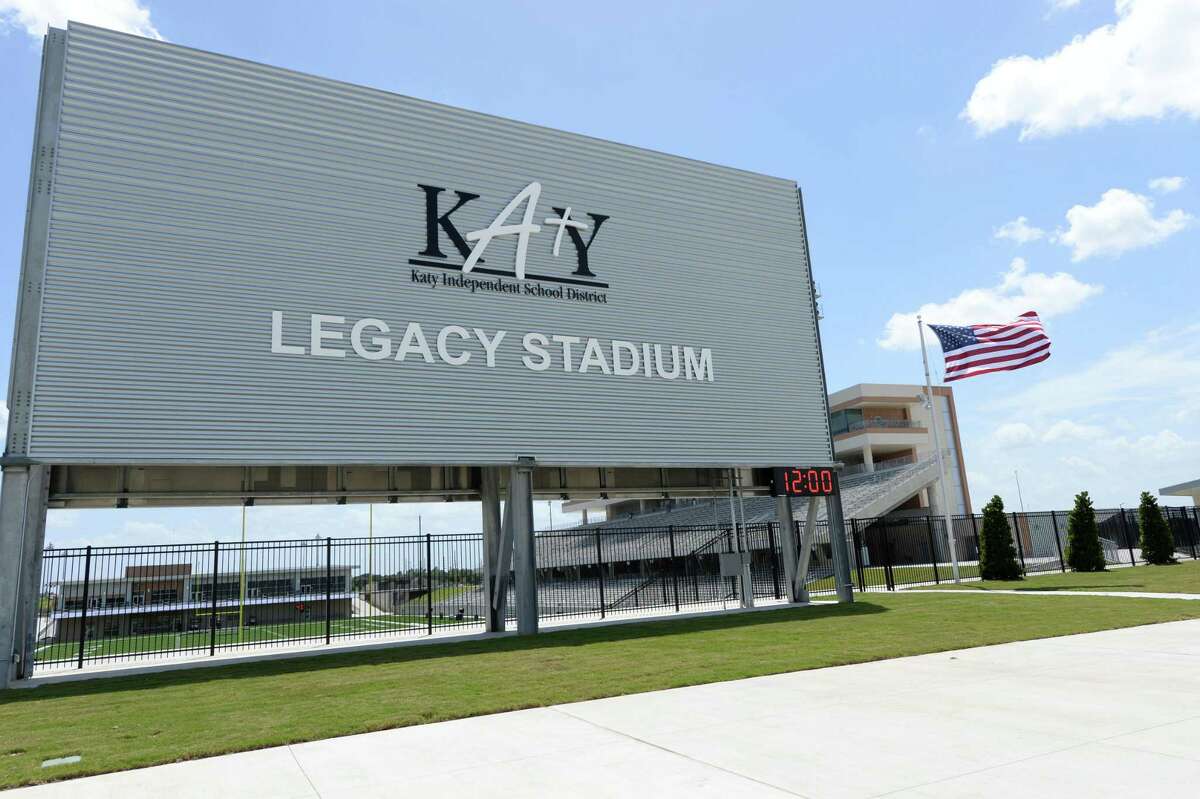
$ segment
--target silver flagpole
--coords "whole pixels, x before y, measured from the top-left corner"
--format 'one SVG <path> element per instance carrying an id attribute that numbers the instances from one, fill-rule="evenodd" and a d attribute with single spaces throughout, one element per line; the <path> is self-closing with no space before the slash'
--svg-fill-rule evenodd
<path id="1" fill-rule="evenodd" d="M 945 466 L 940 438 L 941 414 L 937 405 L 931 382 L 930 373 L 921 316 L 917 315 L 917 321 L 923 359 L 928 406 L 930 410 L 937 460 L 939 471 L 944 520 L 952 564 L 954 582 L 960 582 L 960 574 L 946 476 Z M 932 556 L 936 558 L 936 552 Z"/>

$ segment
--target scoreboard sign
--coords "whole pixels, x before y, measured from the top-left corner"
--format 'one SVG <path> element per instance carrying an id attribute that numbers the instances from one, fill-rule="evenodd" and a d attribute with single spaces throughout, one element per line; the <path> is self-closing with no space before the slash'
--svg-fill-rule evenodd
<path id="1" fill-rule="evenodd" d="M 524 455 L 550 466 L 766 467 L 788 462 L 832 463 L 806 235 L 795 182 L 505 119 L 73 23 L 47 38 L 18 326 L 22 340 L 10 392 L 9 453 L 49 464 L 507 464 Z"/>
<path id="2" fill-rule="evenodd" d="M 838 494 L 839 488 L 835 470 L 828 467 L 813 467 L 793 466 L 791 467 L 776 467 L 774 471 L 773 488 L 773 495 L 780 496 L 807 497 L 834 496 Z"/>

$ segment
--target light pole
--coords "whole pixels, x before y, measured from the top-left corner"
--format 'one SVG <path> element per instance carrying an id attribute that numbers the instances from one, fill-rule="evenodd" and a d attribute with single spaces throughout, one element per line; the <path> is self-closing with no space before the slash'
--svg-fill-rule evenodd
<path id="1" fill-rule="evenodd" d="M 373 504 L 368 503 L 368 536 L 369 540 L 368 549 L 368 604 L 373 606 L 374 594 L 373 543 Z"/>
<path id="2" fill-rule="evenodd" d="M 246 591 L 245 551 L 246 543 L 246 506 L 243 502 L 241 517 L 241 544 L 239 552 L 239 569 L 240 573 L 238 627 L 238 642 L 241 643 L 243 637 L 244 607 Z"/>

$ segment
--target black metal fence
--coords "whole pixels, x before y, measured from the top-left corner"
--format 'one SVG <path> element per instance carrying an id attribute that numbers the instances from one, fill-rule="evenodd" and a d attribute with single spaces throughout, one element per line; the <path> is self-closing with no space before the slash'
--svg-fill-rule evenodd
<path id="1" fill-rule="evenodd" d="M 480 581 L 481 536 L 477 535 L 411 536 L 116 547 L 49 549 L 44 552 L 35 667 L 82 666 L 87 662 L 133 660 L 172 655 L 210 655 L 235 648 L 293 646 L 302 642 L 329 643 L 335 639 L 429 635 L 446 628 L 467 628 L 480 625 L 484 611 Z"/>
<path id="2" fill-rule="evenodd" d="M 954 578 L 947 525 L 943 517 L 916 516 L 850 520 L 849 526 L 855 582 L 860 591 L 893 590 L 898 586 L 942 583 Z M 1029 574 L 1067 570 L 1067 511 L 1008 513 L 1008 524 L 1023 572 Z M 1095 512 L 1106 563 L 1113 566 L 1145 564 L 1139 543 L 1140 531 L 1136 509 L 1103 509 Z M 951 518 L 960 579 L 978 579 L 979 535 L 982 516 L 966 515 Z M 1196 559 L 1200 549 L 1200 508 L 1161 507 L 1174 538 L 1177 558 Z"/>
<path id="3" fill-rule="evenodd" d="M 58 549 L 44 551 L 34 669 L 83 668 L 85 664 L 178 656 L 207 656 L 239 648 L 327 644 L 334 641 L 482 631 L 487 610 L 481 570 L 482 536 L 467 534 Z M 721 555 L 741 551 L 750 561 L 750 589 L 756 599 L 782 599 L 787 595 L 778 525 L 758 522 L 736 532 L 726 526 L 578 528 L 536 534 L 539 614 L 546 619 L 586 619 L 735 607 L 740 603 L 738 579 L 721 573 Z M 852 559 L 852 578 L 860 592 L 952 581 L 955 571 L 943 517 L 904 516 L 850 520 L 846 531 Z M 1024 572 L 1066 571 L 1067 512 L 1010 513 L 1009 526 Z M 1136 510 L 1096 511 L 1106 560 L 1114 566 L 1142 563 Z M 951 519 L 960 578 L 978 579 L 979 515 Z M 835 591 L 828 527 L 820 521 L 813 537 L 807 588 L 817 596 Z M 1195 508 L 1164 507 L 1179 557 L 1195 559 L 1200 551 L 1200 512 Z M 788 531 L 799 546 L 800 523 Z"/>

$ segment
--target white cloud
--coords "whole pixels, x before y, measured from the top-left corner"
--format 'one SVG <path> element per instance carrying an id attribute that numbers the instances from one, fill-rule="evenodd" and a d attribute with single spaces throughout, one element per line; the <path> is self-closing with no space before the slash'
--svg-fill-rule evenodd
<path id="1" fill-rule="evenodd" d="M 1102 286 L 1084 283 L 1067 273 L 1046 274 L 1028 272 L 1024 258 L 1015 258 L 997 286 L 965 290 L 955 297 L 943 303 L 929 303 L 912 312 L 893 314 L 886 324 L 883 337 L 877 340 L 880 347 L 892 350 L 910 350 L 920 347 L 915 320 L 919 313 L 927 323 L 950 324 L 992 323 L 1008 321 L 1029 310 L 1035 310 L 1044 319 L 1074 311 L 1085 301 L 1103 290 Z"/>
<path id="2" fill-rule="evenodd" d="M 1059 416 L 1121 403 L 1150 403 L 1154 410 L 1174 414 L 1193 397 L 1194 386 L 1200 384 L 1200 323 L 1188 326 L 1152 331 L 1131 345 L 1107 352 L 1102 357 L 1075 371 L 1044 380 L 1023 391 L 994 399 L 987 407 L 991 409 L 1009 408 Z"/>
<path id="3" fill-rule="evenodd" d="M 1076 472 L 1081 472 L 1096 477 L 1104 476 L 1106 472 L 1104 467 L 1089 459 L 1077 455 L 1063 456 L 1059 459 L 1061 463 Z"/>
<path id="4" fill-rule="evenodd" d="M 1176 453 L 1196 449 L 1195 442 L 1189 442 L 1172 430 L 1164 429 L 1155 434 L 1142 436 L 1131 442 L 1121 439 L 1117 441 L 1117 445 L 1155 456 L 1166 456 Z"/>
<path id="5" fill-rule="evenodd" d="M 136 0 L 0 0 L 0 27 L 22 30 L 39 41 L 49 26 L 64 28 L 69 20 L 161 40 L 162 36 L 150 20 L 150 10 Z"/>
<path id="6" fill-rule="evenodd" d="M 1180 190 L 1186 182 L 1185 178 L 1181 176 L 1165 176 L 1150 180 L 1148 185 L 1150 189 L 1161 194 L 1171 193 Z"/>
<path id="7" fill-rule="evenodd" d="M 1004 224 L 994 231 L 994 237 L 998 239 L 1008 239 L 1022 245 L 1045 237 L 1045 231 L 1039 228 L 1030 226 L 1025 216 L 1019 216 L 1018 218 Z"/>
<path id="8" fill-rule="evenodd" d="M 1153 215 L 1154 203 L 1149 197 L 1114 187 L 1103 193 L 1099 202 L 1092 206 L 1074 205 L 1066 214 L 1069 229 L 1055 233 L 1054 241 L 1072 248 L 1072 260 L 1076 262 L 1098 255 L 1117 256 L 1126 251 L 1156 244 L 1186 228 L 1194 220 L 1191 215 L 1180 209 L 1173 210 L 1158 219 Z"/>
<path id="9" fill-rule="evenodd" d="M 1058 51 L 1042 58 L 1023 55 L 1000 59 L 976 85 L 962 114 L 982 136 L 1012 125 L 1021 125 L 1020 139 L 1056 135 L 1109 122 L 1162 117 L 1178 114 L 1200 119 L 1200 4 L 1193 0 L 1115 0 L 1117 21 L 1076 37 Z"/>
<path id="10" fill-rule="evenodd" d="M 1062 11 L 1078 7 L 1081 1 L 1082 0 L 1048 0 L 1048 4 L 1051 12 L 1055 12 Z"/>
<path id="11" fill-rule="evenodd" d="M 1042 441 L 1048 443 L 1063 441 L 1087 441 L 1099 439 L 1104 436 L 1106 432 L 1104 428 L 1094 425 L 1081 424 L 1070 420 L 1060 420 L 1049 427 L 1041 437 Z"/>
<path id="12" fill-rule="evenodd" d="M 1033 443 L 1036 439 L 1034 431 L 1028 424 L 1020 422 L 1002 424 L 996 428 L 992 435 L 993 442 L 1003 448 L 1009 449 L 1022 447 Z"/>
<path id="13" fill-rule="evenodd" d="M 1182 324 L 1149 331 L 1123 347 L 1080 360 L 1076 366 L 1060 358 L 1057 369 L 1070 371 L 1042 379 L 1026 390 L 1008 392 L 987 389 L 985 394 L 961 393 L 958 406 L 973 496 L 985 497 L 998 492 L 1010 506 L 1016 499 L 1012 470 L 1019 470 L 1027 508 L 1067 508 L 1073 493 L 1089 489 L 1100 508 L 1135 503 L 1139 493 L 1193 478 L 1200 459 L 1200 418 L 1180 413 L 1200 397 L 1200 324 Z M 1182 505 L 1181 498 L 1166 502 Z"/>

